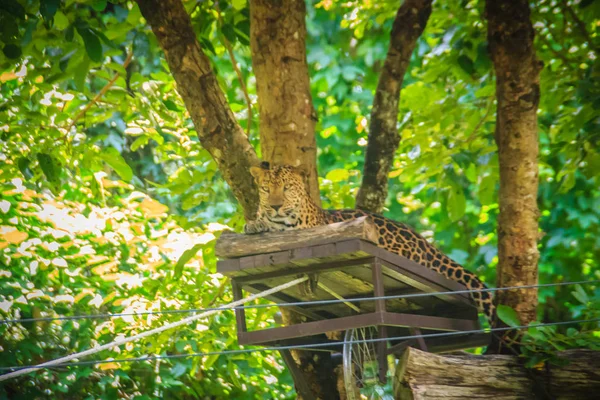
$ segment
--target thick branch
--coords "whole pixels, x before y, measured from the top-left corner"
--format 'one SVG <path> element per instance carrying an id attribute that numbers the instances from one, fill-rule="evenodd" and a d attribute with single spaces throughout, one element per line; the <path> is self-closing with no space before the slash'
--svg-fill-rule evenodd
<path id="1" fill-rule="evenodd" d="M 488 0 L 485 5 L 488 22 L 488 40 L 496 74 L 497 117 L 495 134 L 499 157 L 500 178 L 498 232 L 499 261 L 497 286 L 533 285 L 537 283 L 537 264 L 540 255 L 537 248 L 538 232 L 538 209 L 537 202 L 538 180 L 538 151 L 537 112 L 540 94 L 539 87 L 539 74 L 541 65 L 536 58 L 534 46 L 534 31 L 530 19 L 530 8 L 527 0 L 503 1 Z M 524 325 L 536 320 L 537 293 L 535 289 L 498 293 L 498 302 L 513 307 L 518 313 Z"/>
<path id="2" fill-rule="evenodd" d="M 405 0 L 396 15 L 391 34 L 391 38 L 387 56 L 381 73 L 376 91 L 372 110 L 362 183 L 357 196 L 356 207 L 375 212 L 380 212 L 384 206 L 388 190 L 388 176 L 400 139 L 398 128 L 398 120 L 400 93 L 404 76 L 409 64 L 410 58 L 417 41 L 424 29 L 431 13 L 431 0 Z"/>
<path id="3" fill-rule="evenodd" d="M 294 0 L 252 0 L 250 4 L 252 65 L 256 78 L 258 100 L 262 157 L 266 161 L 278 164 L 289 164 L 303 167 L 308 175 L 309 190 L 314 201 L 320 201 L 316 167 L 315 114 L 312 101 L 305 47 L 306 29 L 305 19 L 306 13 L 305 2 Z"/>
<path id="4" fill-rule="evenodd" d="M 191 21 L 180 0 L 138 0 L 141 12 L 152 28 L 164 53 L 171 72 L 177 84 L 177 89 L 183 100 L 196 128 L 200 142 L 216 161 L 223 176 L 232 189 L 235 196 L 243 207 L 247 218 L 254 218 L 257 208 L 258 193 L 252 177 L 249 172 L 249 167 L 258 163 L 256 154 L 230 108 L 211 68 L 210 61 L 202 50 L 191 26 Z"/>

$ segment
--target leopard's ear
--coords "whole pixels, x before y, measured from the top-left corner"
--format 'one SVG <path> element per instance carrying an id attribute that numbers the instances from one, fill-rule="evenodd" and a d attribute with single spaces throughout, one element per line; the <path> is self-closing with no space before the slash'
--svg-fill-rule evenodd
<path id="1" fill-rule="evenodd" d="M 254 166 L 250 168 L 250 172 L 253 177 L 257 180 L 261 178 L 265 172 L 269 170 L 270 169 L 270 165 L 268 161 L 264 161 L 259 164 L 259 166 Z"/>
<path id="2" fill-rule="evenodd" d="M 251 167 L 250 170 L 251 175 L 253 176 L 255 180 L 256 180 L 260 179 L 265 171 L 263 168 L 259 167 Z"/>

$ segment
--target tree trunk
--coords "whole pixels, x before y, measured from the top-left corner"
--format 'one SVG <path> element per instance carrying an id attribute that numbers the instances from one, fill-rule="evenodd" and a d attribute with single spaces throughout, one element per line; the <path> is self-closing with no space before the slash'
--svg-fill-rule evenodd
<path id="1" fill-rule="evenodd" d="M 488 39 L 496 76 L 497 116 L 495 136 L 499 155 L 500 178 L 498 232 L 498 247 L 499 263 L 497 269 L 497 286 L 501 287 L 538 284 L 537 264 L 540 255 L 537 248 L 538 232 L 538 210 L 537 203 L 538 181 L 538 153 L 537 112 L 540 94 L 539 87 L 539 73 L 541 66 L 535 56 L 533 27 L 531 23 L 528 0 L 503 1 L 487 0 L 485 13 L 488 20 Z M 528 324 L 536 319 L 537 289 L 498 291 L 498 303 L 510 306 L 516 310 L 523 324 Z"/>
<path id="2" fill-rule="evenodd" d="M 256 79 L 258 100 L 262 159 L 273 163 L 299 166 L 307 171 L 309 191 L 314 201 L 320 204 L 320 200 L 316 162 L 316 151 L 315 128 L 316 116 L 312 101 L 305 45 L 306 31 L 305 17 L 307 9 L 303 0 L 251 0 L 250 5 L 251 26 L 250 31 L 252 63 Z"/>
<path id="3" fill-rule="evenodd" d="M 249 171 L 249 167 L 258 163 L 258 159 L 254 150 L 232 112 L 211 68 L 210 61 L 203 52 L 192 28 L 191 21 L 180 0 L 138 0 L 141 12 L 152 28 L 164 53 L 171 72 L 177 84 L 177 88 L 195 125 L 200 142 L 216 161 L 221 172 L 244 210 L 246 218 L 254 219 L 258 203 L 258 193 L 252 177 Z"/>
<path id="4" fill-rule="evenodd" d="M 600 353 L 589 350 L 572 350 L 559 353 L 559 357 L 566 359 L 569 363 L 562 367 L 547 365 L 539 369 L 526 369 L 519 357 L 503 355 L 482 356 L 468 355 L 439 355 L 428 353 L 412 348 L 408 348 L 401 359 L 396 371 L 394 386 L 395 398 L 399 400 L 456 400 L 480 398 L 501 400 L 548 398 L 559 400 L 577 400 L 596 399 L 600 390 Z"/>
<path id="5" fill-rule="evenodd" d="M 391 34 L 390 43 L 383 69 L 380 75 L 375 95 L 371 116 L 362 183 L 357 196 L 356 207 L 374 212 L 382 212 L 388 192 L 388 175 L 393 161 L 394 155 L 399 145 L 400 137 L 398 130 L 398 121 L 400 93 L 404 76 L 408 67 L 411 55 L 418 39 L 424 30 L 431 13 L 431 0 L 405 0 L 396 15 Z"/>
<path id="6" fill-rule="evenodd" d="M 250 0 L 250 35 L 253 70 L 255 74 L 258 99 L 261 151 L 263 160 L 276 164 L 285 164 L 302 167 L 307 173 L 307 187 L 314 201 L 320 205 L 320 197 L 316 161 L 316 150 L 315 129 L 316 117 L 312 101 L 305 45 L 306 33 L 306 8 L 304 0 Z M 340 398 L 335 383 L 336 379 L 330 355 L 322 352 L 292 351 L 292 355 L 306 381 L 303 385 L 295 381 L 297 389 L 309 387 L 314 398 L 325 399 Z M 285 308 L 280 310 L 285 324 L 300 323 L 300 316 Z M 299 392 L 299 398 L 311 398 L 311 393 L 304 396 Z"/>

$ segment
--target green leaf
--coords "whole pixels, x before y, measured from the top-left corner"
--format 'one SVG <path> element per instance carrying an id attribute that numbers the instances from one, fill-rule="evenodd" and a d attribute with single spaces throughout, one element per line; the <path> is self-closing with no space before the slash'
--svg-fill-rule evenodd
<path id="1" fill-rule="evenodd" d="M 48 186 L 54 194 L 58 194 L 60 188 L 61 182 L 60 178 L 61 170 L 61 166 L 55 158 L 50 155 L 42 153 L 38 153 L 37 158 L 39 165 L 42 170 L 48 181 Z"/>
<path id="2" fill-rule="evenodd" d="M 242 9 L 246 6 L 247 0 L 232 0 L 231 3 L 234 9 L 235 8 L 236 10 L 240 10 Z"/>
<path id="3" fill-rule="evenodd" d="M 76 87 L 79 91 L 83 92 L 85 88 L 85 80 L 89 71 L 90 61 L 88 57 L 83 56 L 82 61 L 78 65 L 73 75 L 74 82 Z"/>
<path id="4" fill-rule="evenodd" d="M 180 109 L 176 104 L 176 103 L 171 100 L 168 99 L 163 101 L 164 104 L 168 110 L 177 112 L 181 111 Z"/>
<path id="5" fill-rule="evenodd" d="M 60 4 L 60 0 L 41 0 L 40 5 L 40 13 L 44 19 L 44 20 L 48 21 L 52 20 L 58 10 L 58 8 Z"/>
<path id="6" fill-rule="evenodd" d="M 349 176 L 349 172 L 347 170 L 343 169 L 335 169 L 327 173 L 326 178 L 327 179 L 333 182 L 340 182 L 348 180 Z"/>
<path id="7" fill-rule="evenodd" d="M 107 4 L 107 0 L 94 0 L 92 4 L 92 8 L 97 11 L 100 12 L 105 10 Z"/>
<path id="8" fill-rule="evenodd" d="M 150 50 L 150 43 L 148 38 L 145 33 L 141 32 L 137 32 L 134 37 L 133 42 L 133 53 L 135 58 L 139 58 L 148 57 Z"/>
<path id="9" fill-rule="evenodd" d="M 62 30 L 66 29 L 69 25 L 69 21 L 65 14 L 61 11 L 57 11 L 54 18 L 54 25 L 56 29 L 61 30 Z"/>
<path id="10" fill-rule="evenodd" d="M 184 374 L 187 370 L 187 368 L 184 364 L 180 363 L 176 363 L 170 371 L 173 377 L 177 378 Z"/>
<path id="11" fill-rule="evenodd" d="M 504 305 L 499 305 L 496 310 L 498 318 L 511 327 L 516 327 L 521 326 L 520 319 L 516 311 L 512 308 L 508 306 Z"/>
<path id="12" fill-rule="evenodd" d="M 0 4 L 0 9 L 6 11 L 11 14 L 15 17 L 20 19 L 24 19 L 25 17 L 26 12 L 22 5 L 17 2 L 19 1 L 14 0 L 12 1 L 1 1 Z"/>
<path id="13" fill-rule="evenodd" d="M 183 252 L 176 265 L 174 271 L 174 278 L 175 280 L 179 279 L 182 275 L 185 264 L 190 261 L 203 246 L 202 244 L 196 244 L 191 248 Z"/>
<path id="14" fill-rule="evenodd" d="M 21 49 L 18 45 L 14 44 L 8 44 L 4 46 L 3 51 L 4 54 L 7 58 L 12 59 L 16 59 L 20 58 L 22 54 L 22 50 Z"/>
<path id="15" fill-rule="evenodd" d="M 214 55 L 216 55 L 216 51 L 214 47 L 210 41 L 205 38 L 200 38 L 201 47 L 209 51 Z"/>
<path id="16" fill-rule="evenodd" d="M 32 161 L 25 157 L 22 157 L 18 159 L 17 164 L 20 171 L 22 173 L 26 180 L 28 180 L 32 178 L 33 174 L 30 168 L 29 167 L 31 162 Z"/>
<path id="17" fill-rule="evenodd" d="M 583 305 L 587 305 L 590 300 L 587 294 L 580 285 L 575 285 L 575 291 L 571 292 L 574 297 Z"/>
<path id="18" fill-rule="evenodd" d="M 97 62 L 101 62 L 103 58 L 102 44 L 98 36 L 94 32 L 93 30 L 86 26 L 77 25 L 76 27 L 78 32 L 83 39 L 87 54 L 92 61 Z"/>
<path id="19" fill-rule="evenodd" d="M 136 151 L 141 147 L 145 146 L 149 141 L 150 137 L 145 135 L 143 135 L 139 137 L 131 144 L 130 148 L 134 153 Z"/>
<path id="20" fill-rule="evenodd" d="M 463 217 L 465 213 L 466 209 L 466 199 L 464 194 L 462 188 L 457 185 L 452 185 L 448 193 L 447 202 L 447 207 L 448 215 L 451 221 L 456 221 Z"/>
<path id="21" fill-rule="evenodd" d="M 528 328 L 527 334 L 533 338 L 534 339 L 538 341 L 544 342 L 547 341 L 547 337 L 544 335 L 542 331 L 535 327 L 530 327 L 532 328 Z"/>
<path id="22" fill-rule="evenodd" d="M 458 57 L 457 62 L 458 64 L 467 74 L 472 75 L 475 71 L 474 65 L 472 60 L 467 56 L 466 55 L 462 55 Z"/>
<path id="23" fill-rule="evenodd" d="M 233 45 L 236 41 L 236 35 L 233 26 L 229 24 L 225 24 L 222 28 L 222 32 L 226 39 Z"/>
<path id="24" fill-rule="evenodd" d="M 478 192 L 478 196 L 479 200 L 482 205 L 489 205 L 497 202 L 496 195 L 496 186 L 497 180 L 495 176 L 491 175 L 487 175 L 482 178 L 479 187 Z"/>
<path id="25" fill-rule="evenodd" d="M 100 154 L 100 158 L 108 164 L 124 181 L 129 182 L 133 177 L 133 172 L 131 168 L 116 149 L 112 147 L 108 147 Z"/>

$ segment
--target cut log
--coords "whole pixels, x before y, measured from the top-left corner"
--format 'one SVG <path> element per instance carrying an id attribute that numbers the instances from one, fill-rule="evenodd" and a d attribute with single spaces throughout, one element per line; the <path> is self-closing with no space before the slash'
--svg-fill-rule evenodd
<path id="1" fill-rule="evenodd" d="M 408 348 L 400 360 L 396 372 L 394 383 L 395 399 L 404 400 L 456 400 L 481 398 L 499 400 L 534 399 L 579 400 L 600 398 L 600 352 L 588 350 L 572 350 L 561 352 L 560 357 L 569 360 L 569 364 L 561 367 L 547 365 L 540 369 L 526 369 L 521 360 L 515 356 L 497 355 L 476 356 L 472 355 L 436 355 L 412 348 Z"/>
<path id="2" fill-rule="evenodd" d="M 363 216 L 355 220 L 337 223 L 306 229 L 278 232 L 272 232 L 248 235 L 229 232 L 224 232 L 216 243 L 215 251 L 218 258 L 231 258 L 282 251 L 305 246 L 332 243 L 344 239 L 363 239 L 377 244 L 377 230 L 375 224 Z"/>

